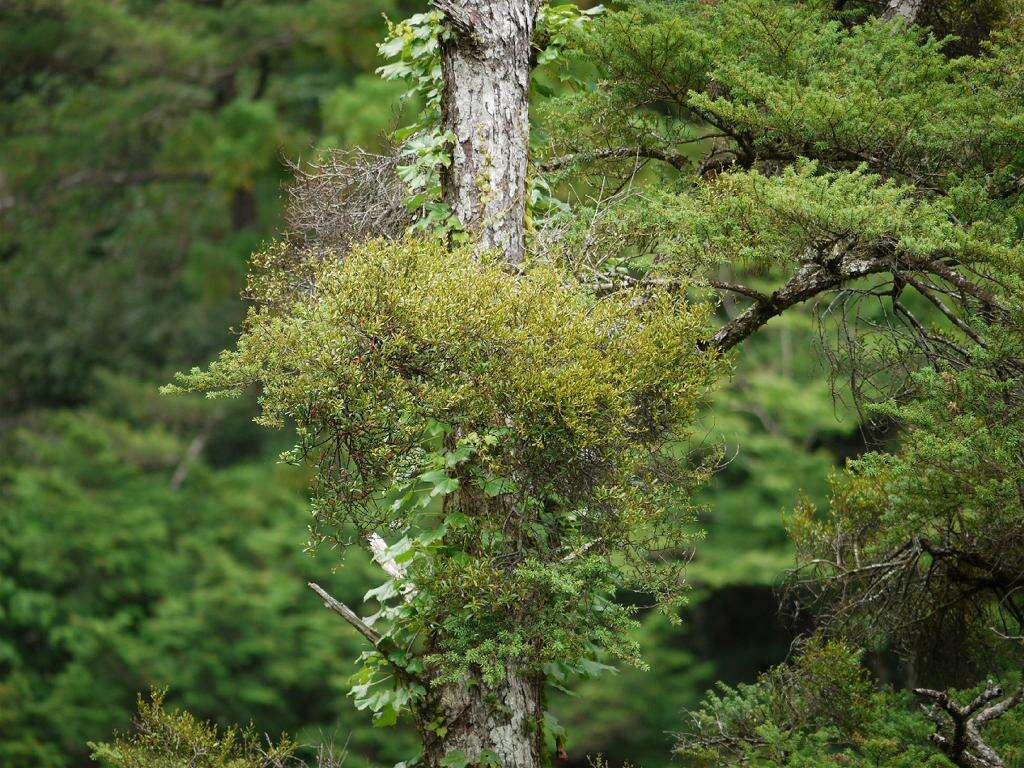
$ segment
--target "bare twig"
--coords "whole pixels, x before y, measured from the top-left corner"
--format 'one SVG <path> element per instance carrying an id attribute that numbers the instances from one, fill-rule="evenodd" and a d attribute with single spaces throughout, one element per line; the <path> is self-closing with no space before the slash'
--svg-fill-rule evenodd
<path id="1" fill-rule="evenodd" d="M 923 296 L 937 308 L 948 320 L 978 345 L 983 347 L 987 346 L 980 336 L 965 322 L 961 319 L 937 296 L 922 283 L 909 276 L 904 276 L 905 281 L 912 286 Z"/>
<path id="2" fill-rule="evenodd" d="M 543 162 L 538 165 L 540 171 L 553 171 L 579 162 L 612 159 L 654 159 L 666 162 L 678 169 L 682 169 L 690 166 L 691 162 L 684 154 L 671 149 L 667 149 L 636 147 L 619 147 L 596 150 L 589 152 L 572 153 L 554 157 Z"/>
<path id="3" fill-rule="evenodd" d="M 316 583 L 309 582 L 308 586 L 324 600 L 324 605 L 337 613 L 348 622 L 368 640 L 375 646 L 380 642 L 382 635 L 368 625 L 353 611 L 349 607 L 337 600 Z"/>
<path id="4" fill-rule="evenodd" d="M 403 203 L 408 192 L 395 171 L 401 161 L 397 151 L 392 149 L 384 154 L 377 155 L 358 150 L 336 151 L 327 154 L 316 163 L 294 164 L 295 182 L 290 187 L 285 214 L 289 231 L 304 247 L 340 256 L 354 244 L 376 237 L 395 239 L 404 232 L 414 218 Z"/>
<path id="5" fill-rule="evenodd" d="M 192 465 L 204 448 L 216 424 L 221 420 L 222 416 L 218 414 L 209 420 L 195 436 L 188 446 L 173 474 L 169 483 L 169 489 L 174 492 L 179 489 L 187 477 Z"/>

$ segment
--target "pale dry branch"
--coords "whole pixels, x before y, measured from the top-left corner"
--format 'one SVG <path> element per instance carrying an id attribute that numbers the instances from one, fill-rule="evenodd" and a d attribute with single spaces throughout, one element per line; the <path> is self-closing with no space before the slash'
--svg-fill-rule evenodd
<path id="1" fill-rule="evenodd" d="M 347 606 L 332 596 L 316 583 L 310 582 L 306 584 L 323 600 L 325 607 L 329 608 L 337 613 L 348 622 L 368 640 L 375 646 L 380 642 L 382 635 L 368 625 L 353 611 Z"/>
<path id="2" fill-rule="evenodd" d="M 295 182 L 290 188 L 285 214 L 289 232 L 304 247 L 318 253 L 342 254 L 352 246 L 367 239 L 380 238 L 396 239 L 406 231 L 414 219 L 404 203 L 408 192 L 396 172 L 401 159 L 396 151 L 383 154 L 374 154 L 359 150 L 331 151 L 321 161 L 294 166 Z"/>

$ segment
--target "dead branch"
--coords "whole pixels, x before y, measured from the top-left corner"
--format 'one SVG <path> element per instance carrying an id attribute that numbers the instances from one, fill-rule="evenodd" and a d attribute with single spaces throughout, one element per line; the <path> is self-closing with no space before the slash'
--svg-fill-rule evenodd
<path id="1" fill-rule="evenodd" d="M 958 705 L 946 692 L 923 688 L 915 688 L 915 694 L 932 702 L 931 706 L 925 709 L 928 716 L 936 725 L 936 730 L 929 739 L 953 762 L 961 768 L 1005 768 L 1004 760 L 981 738 L 980 727 L 1001 716 L 1019 704 L 1024 697 L 1024 685 L 1019 686 L 1013 694 L 995 703 L 990 703 L 1003 696 L 1003 689 L 990 679 L 983 691 L 966 705 Z"/>
<path id="2" fill-rule="evenodd" d="M 316 583 L 310 582 L 306 584 L 324 601 L 324 605 L 337 613 L 348 622 L 368 640 L 375 646 L 379 643 L 382 637 L 379 633 L 368 625 L 353 611 L 349 607 L 337 600 Z"/>
<path id="3" fill-rule="evenodd" d="M 342 254 L 353 245 L 367 239 L 382 237 L 392 239 L 399 238 L 413 221 L 413 214 L 406 209 L 405 200 L 408 192 L 395 171 L 401 160 L 396 151 L 379 155 L 357 150 L 331 152 L 318 162 L 293 166 L 296 180 L 290 188 L 285 214 L 289 232 L 303 246 L 321 254 L 329 253 Z"/>
<path id="4" fill-rule="evenodd" d="M 618 147 L 597 150 L 590 152 L 571 153 L 554 157 L 543 162 L 538 165 L 539 170 L 546 172 L 557 170 L 581 162 L 612 159 L 653 159 L 665 162 L 680 170 L 687 168 L 691 165 L 691 161 L 682 153 L 668 148 L 664 149 L 636 147 Z"/>

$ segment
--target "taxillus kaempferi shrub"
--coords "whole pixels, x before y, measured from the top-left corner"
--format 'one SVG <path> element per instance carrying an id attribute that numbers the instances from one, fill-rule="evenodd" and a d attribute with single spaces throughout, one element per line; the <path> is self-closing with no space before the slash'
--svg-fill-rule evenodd
<path id="1" fill-rule="evenodd" d="M 305 290 L 293 290 L 294 269 L 281 270 L 272 255 L 252 281 L 255 302 L 237 345 L 209 367 L 179 377 L 178 387 L 227 395 L 257 384 L 262 392 L 260 421 L 272 427 L 294 422 L 299 442 L 286 460 L 315 464 L 312 538 L 340 542 L 354 534 L 388 541 L 380 560 L 392 564 L 393 577 L 369 596 L 380 608 L 372 624 L 396 650 L 367 656 L 365 685 L 398 662 L 410 683 L 388 698 L 375 688 L 370 706 L 386 719 L 431 681 L 460 679 L 476 670 L 494 681 L 509 660 L 538 672 L 546 663 L 576 669 L 602 652 L 640 663 L 627 637 L 632 611 L 609 599 L 617 588 L 635 585 L 671 604 L 681 596 L 680 571 L 696 532 L 690 492 L 711 467 L 691 456 L 688 427 L 721 363 L 697 343 L 707 330 L 709 307 L 656 287 L 601 296 L 570 274 L 547 263 L 528 264 L 514 271 L 492 254 L 444 247 L 435 240 L 410 238 L 364 242 L 339 259 L 310 257 Z"/>

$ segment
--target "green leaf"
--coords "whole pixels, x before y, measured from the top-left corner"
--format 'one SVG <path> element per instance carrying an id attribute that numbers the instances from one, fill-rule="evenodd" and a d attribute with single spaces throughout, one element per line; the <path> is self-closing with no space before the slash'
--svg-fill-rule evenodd
<path id="1" fill-rule="evenodd" d="M 367 591 L 364 597 L 364 601 L 373 599 L 379 602 L 383 602 L 396 596 L 400 593 L 397 582 L 393 579 L 389 579 L 377 587 Z"/>
<path id="2" fill-rule="evenodd" d="M 515 485 L 510 479 L 502 477 L 494 477 L 486 482 L 483 486 L 483 490 L 486 495 L 492 497 L 513 492 L 515 489 Z"/>
<path id="3" fill-rule="evenodd" d="M 468 757 L 460 750 L 455 750 L 445 755 L 440 761 L 440 765 L 446 768 L 466 768 L 470 761 Z"/>
<path id="4" fill-rule="evenodd" d="M 579 663 L 580 673 L 589 677 L 596 677 L 604 673 L 609 672 L 615 674 L 618 670 L 612 666 L 598 662 L 594 660 L 585 658 L 580 658 Z"/>
<path id="5" fill-rule="evenodd" d="M 384 706 L 381 710 L 375 713 L 372 719 L 372 723 L 373 727 L 390 727 L 395 725 L 398 720 L 398 711 L 392 703 Z"/>
<path id="6" fill-rule="evenodd" d="M 446 516 L 444 520 L 444 523 L 446 527 L 454 529 L 460 529 L 469 525 L 471 521 L 468 516 L 460 512 L 453 512 Z"/>
<path id="7" fill-rule="evenodd" d="M 472 456 L 475 452 L 474 446 L 467 444 L 462 444 L 454 450 L 445 454 L 445 463 L 447 467 L 453 467 L 464 462 Z"/>
<path id="8" fill-rule="evenodd" d="M 444 468 L 423 473 L 419 476 L 419 480 L 428 483 L 435 484 L 439 484 L 450 479 Z"/>

